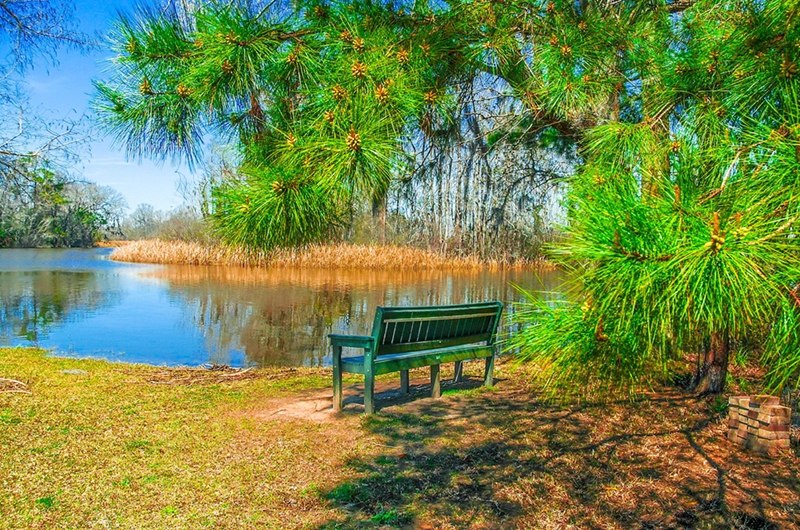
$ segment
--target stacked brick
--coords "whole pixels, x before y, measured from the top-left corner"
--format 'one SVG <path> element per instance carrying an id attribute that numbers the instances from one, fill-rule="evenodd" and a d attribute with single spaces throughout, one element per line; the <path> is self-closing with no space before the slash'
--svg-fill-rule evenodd
<path id="1" fill-rule="evenodd" d="M 772 396 L 731 396 L 729 400 L 728 433 L 729 439 L 744 447 L 764 452 L 790 447 L 790 433 L 791 409 L 780 405 L 779 398 Z"/>

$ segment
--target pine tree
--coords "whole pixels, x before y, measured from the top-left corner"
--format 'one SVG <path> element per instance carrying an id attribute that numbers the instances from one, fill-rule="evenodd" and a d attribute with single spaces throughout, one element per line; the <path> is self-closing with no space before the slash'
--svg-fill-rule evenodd
<path id="1" fill-rule="evenodd" d="M 582 136 L 583 165 L 572 181 L 567 203 L 569 219 L 565 240 L 554 252 L 576 266 L 577 302 L 529 303 L 518 320 L 530 325 L 512 341 L 525 358 L 542 364 L 542 376 L 555 392 L 585 393 L 597 390 L 633 390 L 674 373 L 688 352 L 700 352 L 692 387 L 700 393 L 718 393 L 724 390 L 731 347 L 744 341 L 761 346 L 769 369 L 769 387 L 775 391 L 800 374 L 797 334 L 798 315 L 796 227 L 800 170 L 800 112 L 797 67 L 800 45 L 799 4 L 781 0 L 762 2 L 696 2 L 681 14 L 664 18 L 624 44 L 633 51 L 618 114 L 586 130 Z M 655 37 L 661 47 L 648 48 L 647 41 Z"/>
<path id="2" fill-rule="evenodd" d="M 98 107 L 106 125 L 134 155 L 181 156 L 197 163 L 202 139 L 211 132 L 237 139 L 241 155 L 240 176 L 215 189 L 213 218 L 218 232 L 231 243 L 268 247 L 322 240 L 344 225 L 355 201 L 380 202 L 392 180 L 405 173 L 403 143 L 418 132 L 434 138 L 452 119 L 454 86 L 477 76 L 495 78 L 499 93 L 518 100 L 523 111 L 502 136 L 561 150 L 576 148 L 582 160 L 569 184 L 565 237 L 552 253 L 575 269 L 572 301 L 533 303 L 517 315 L 522 330 L 510 343 L 524 358 L 541 364 L 542 376 L 557 391 L 631 390 L 672 374 L 688 352 L 700 352 L 694 386 L 700 393 L 723 391 L 730 349 L 744 340 L 762 346 L 773 390 L 800 374 L 796 240 L 800 121 L 798 100 L 799 8 L 795 0 L 651 1 L 645 2 L 480 0 L 436 3 L 351 0 L 333 3 L 303 0 L 291 4 L 207 3 L 188 13 L 177 10 L 144 11 L 120 20 L 112 40 L 118 54 L 111 81 L 97 83 Z"/>

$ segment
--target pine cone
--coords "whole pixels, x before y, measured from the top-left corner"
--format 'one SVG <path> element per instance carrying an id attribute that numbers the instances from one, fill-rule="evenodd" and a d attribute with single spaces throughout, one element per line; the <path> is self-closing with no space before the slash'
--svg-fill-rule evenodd
<path id="1" fill-rule="evenodd" d="M 352 151 L 359 151 L 361 148 L 361 140 L 359 135 L 352 127 L 346 139 L 346 143 L 348 148 Z"/>
<path id="2" fill-rule="evenodd" d="M 188 87 L 186 87 L 183 83 L 179 83 L 178 88 L 177 86 L 176 92 L 179 96 L 184 98 L 190 96 L 192 92 L 192 90 Z"/>
<path id="3" fill-rule="evenodd" d="M 354 77 L 359 78 L 365 78 L 367 71 L 367 67 L 365 63 L 359 61 L 355 61 L 351 66 L 351 72 Z"/>
<path id="4" fill-rule="evenodd" d="M 292 133 L 289 133 L 286 140 L 287 146 L 291 149 L 296 145 L 297 139 Z"/>
<path id="5" fill-rule="evenodd" d="M 409 61 L 409 53 L 406 49 L 402 49 L 397 53 L 396 57 L 398 61 L 401 65 L 406 65 Z"/>
<path id="6" fill-rule="evenodd" d="M 432 90 L 427 92 L 424 95 L 424 99 L 425 103 L 430 104 L 431 104 L 435 103 L 437 96 L 436 91 Z"/>
<path id="7" fill-rule="evenodd" d="M 226 75 L 231 75 L 234 71 L 234 66 L 229 60 L 225 59 L 222 64 L 221 66 L 222 72 Z"/>
<path id="8" fill-rule="evenodd" d="M 349 43 L 352 42 L 353 38 L 352 34 L 349 30 L 345 30 L 340 33 L 340 39 L 345 42 Z"/>
<path id="9" fill-rule="evenodd" d="M 288 181 L 274 180 L 271 185 L 273 191 L 276 195 L 280 196 L 284 195 L 287 191 L 298 191 L 299 187 L 298 183 L 293 181 Z"/>
<path id="10" fill-rule="evenodd" d="M 332 90 L 333 94 L 333 98 L 338 101 L 344 100 L 348 97 L 348 93 L 346 89 L 345 89 L 339 85 L 335 85 Z"/>
<path id="11" fill-rule="evenodd" d="M 353 47 L 356 51 L 360 52 L 364 51 L 365 47 L 365 42 L 363 38 L 359 37 L 355 37 L 352 42 Z"/>
<path id="12" fill-rule="evenodd" d="M 781 66 L 781 73 L 784 77 L 788 79 L 792 79 L 798 72 L 798 66 L 795 62 L 791 61 L 788 56 L 784 56 Z"/>
<path id="13" fill-rule="evenodd" d="M 329 123 L 333 123 L 335 119 L 335 114 L 331 111 L 324 111 L 323 116 L 324 120 Z"/>
<path id="14" fill-rule="evenodd" d="M 238 39 L 236 34 L 233 32 L 229 32 L 228 34 L 224 35 L 223 39 L 226 44 L 231 45 L 241 45 L 241 43 Z"/>
<path id="15" fill-rule="evenodd" d="M 140 83 L 139 86 L 139 91 L 141 95 L 150 95 L 154 92 L 152 92 L 152 88 L 149 82 L 145 77 Z"/>
<path id="16" fill-rule="evenodd" d="M 375 96 L 379 103 L 384 104 L 388 102 L 389 96 L 388 91 L 384 85 L 379 85 L 375 90 Z"/>
<path id="17" fill-rule="evenodd" d="M 131 38 L 128 42 L 125 48 L 128 53 L 130 54 L 134 54 L 138 52 L 138 42 L 133 38 Z"/>

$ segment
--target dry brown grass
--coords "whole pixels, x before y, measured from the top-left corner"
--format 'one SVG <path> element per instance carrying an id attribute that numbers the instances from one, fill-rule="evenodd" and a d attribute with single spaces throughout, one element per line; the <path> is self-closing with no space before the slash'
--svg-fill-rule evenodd
<path id="1" fill-rule="evenodd" d="M 347 244 L 312 245 L 298 249 L 284 249 L 268 252 L 233 247 L 203 245 L 189 242 L 150 239 L 134 241 L 118 248 L 111 254 L 111 259 L 118 261 L 161 264 L 214 265 L 256 267 L 299 267 L 304 268 L 410 270 L 441 269 L 473 269 L 489 267 L 526 266 L 540 266 L 545 263 L 540 260 L 520 260 L 513 262 L 480 259 L 475 257 L 449 257 L 422 249 L 404 246 L 351 245 Z"/>
<path id="2" fill-rule="evenodd" d="M 124 240 L 102 240 L 104 241 L 99 241 L 94 244 L 95 247 L 102 248 L 116 248 L 125 246 L 130 244 L 134 241 Z"/>

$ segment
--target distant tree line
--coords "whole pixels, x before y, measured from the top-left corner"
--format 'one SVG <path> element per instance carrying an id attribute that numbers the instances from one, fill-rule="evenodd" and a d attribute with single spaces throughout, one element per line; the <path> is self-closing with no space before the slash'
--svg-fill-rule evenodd
<path id="1" fill-rule="evenodd" d="M 214 242 L 209 233 L 206 225 L 202 216 L 193 204 L 188 203 L 168 211 L 157 210 L 152 205 L 144 203 L 138 205 L 132 213 L 124 218 L 120 225 L 120 237 L 131 240 L 156 238 L 167 240 L 195 241 L 203 243 Z"/>
<path id="2" fill-rule="evenodd" d="M 120 232 L 120 220 L 126 206 L 124 198 L 111 188 L 79 180 L 61 171 L 52 169 L 39 161 L 21 158 L 15 161 L 12 171 L 0 171 L 0 247 L 89 247 L 102 237 L 109 236 L 113 237 Z"/>

